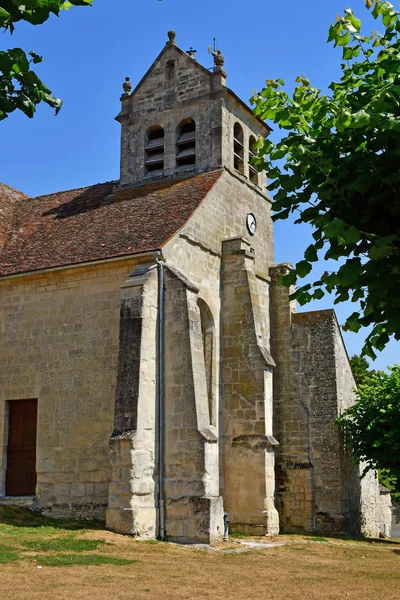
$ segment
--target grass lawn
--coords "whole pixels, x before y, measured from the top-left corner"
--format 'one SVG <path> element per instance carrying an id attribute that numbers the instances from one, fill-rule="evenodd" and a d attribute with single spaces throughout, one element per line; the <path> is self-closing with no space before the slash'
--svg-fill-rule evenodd
<path id="1" fill-rule="evenodd" d="M 131 538 L 105 531 L 100 523 L 70 522 L 43 518 L 20 509 L 0 506 L 0 598 L 6 600 L 82 600 L 131 600 L 149 598 L 181 600 L 185 599 L 296 600 L 311 599 L 320 600 L 339 599 L 366 600 L 380 598 L 391 600 L 400 600 L 400 542 L 394 541 L 357 542 L 350 540 L 296 536 L 280 536 L 273 540 L 284 545 L 242 552 L 244 539 L 240 537 L 212 552 L 160 542 L 138 542 Z"/>

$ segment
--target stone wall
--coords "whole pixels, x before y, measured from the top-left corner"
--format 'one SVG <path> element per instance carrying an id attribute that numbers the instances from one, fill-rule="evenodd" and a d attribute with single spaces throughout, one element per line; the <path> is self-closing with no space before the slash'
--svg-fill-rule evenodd
<path id="1" fill-rule="evenodd" d="M 390 538 L 392 535 L 393 509 L 391 498 L 390 490 L 381 485 L 379 487 L 379 500 L 377 512 L 378 516 L 379 532 L 380 534 Z"/>
<path id="2" fill-rule="evenodd" d="M 184 542 L 214 542 L 223 539 L 223 504 L 219 491 L 218 447 L 215 430 L 211 425 L 206 379 L 200 313 L 197 302 L 198 290 L 183 278 L 167 269 L 165 281 L 165 335 L 166 343 L 165 354 L 166 376 L 165 399 L 165 485 L 166 507 L 166 533 L 169 539 Z"/>
<path id="3" fill-rule="evenodd" d="M 132 95 L 123 99 L 121 112 L 118 118 L 122 125 L 121 140 L 121 171 L 120 180 L 122 184 L 142 181 L 146 175 L 144 165 L 146 135 L 149 127 L 160 126 L 164 128 L 164 176 L 169 176 L 176 172 L 176 143 L 178 126 L 183 119 L 192 118 L 196 124 L 196 166 L 180 167 L 179 171 L 201 171 L 221 166 L 221 101 L 219 97 L 223 90 L 220 75 L 210 73 L 193 59 L 173 45 L 169 45 L 144 78 Z M 152 178 L 155 174 L 149 173 L 148 177 Z"/>
<path id="4" fill-rule="evenodd" d="M 270 354 L 268 340 L 265 335 L 266 326 L 262 323 L 269 315 L 262 311 L 263 305 L 262 297 L 259 297 L 254 269 L 254 252 L 245 240 L 238 238 L 223 242 L 222 289 L 222 358 L 224 417 L 224 503 L 234 530 L 250 534 L 276 534 L 279 530 L 278 515 L 274 505 L 275 478 L 274 473 L 274 449 L 276 442 L 273 436 L 272 395 L 272 369 L 274 362 Z"/>
<path id="5" fill-rule="evenodd" d="M 396 524 L 400 524 L 400 502 L 399 500 L 395 500 L 394 502 L 393 500 L 393 522 Z"/>
<path id="6" fill-rule="evenodd" d="M 122 185 L 136 183 L 155 178 L 167 177 L 188 172 L 202 172 L 224 166 L 234 172 L 233 151 L 234 147 L 233 130 L 235 122 L 240 123 L 244 131 L 243 174 L 236 172 L 243 181 L 249 183 L 249 138 L 251 134 L 256 138 L 268 135 L 268 128 L 261 122 L 253 117 L 251 111 L 225 86 L 225 75 L 223 71 L 210 72 L 174 44 L 168 44 L 156 60 L 131 95 L 122 95 L 122 107 L 117 119 L 121 124 L 121 161 L 120 180 Z M 196 126 L 196 159 L 194 165 L 177 166 L 176 161 L 178 129 L 181 122 L 186 119 L 193 119 Z M 164 133 L 164 168 L 162 172 L 145 172 L 145 148 L 149 129 L 155 126 L 163 127 Z M 249 184 L 265 190 L 265 173 L 257 175 L 258 182 Z"/>
<path id="7" fill-rule="evenodd" d="M 108 499 L 107 526 L 116 532 L 132 534 L 142 539 L 154 539 L 157 535 L 157 515 L 156 424 L 157 420 L 156 401 L 156 327 L 158 310 L 157 299 L 157 276 L 155 264 L 139 264 L 122 286 L 121 296 L 118 372 L 114 417 L 114 429 L 110 439 L 110 455 L 112 470 Z"/>
<path id="8" fill-rule="evenodd" d="M 361 467 L 352 465 L 350 453 L 346 451 L 341 433 L 334 421 L 344 410 L 354 402 L 354 381 L 334 311 L 330 310 L 305 313 L 295 313 L 289 302 L 288 294 L 292 291 L 276 285 L 278 277 L 289 269 L 290 265 L 279 265 L 270 270 L 273 278 L 272 297 L 273 339 L 272 350 L 277 363 L 274 395 L 275 434 L 280 444 L 277 465 L 278 504 L 282 531 L 304 531 L 309 532 L 362 534 L 372 536 L 379 534 L 377 508 L 379 499 L 376 476 L 373 472 L 360 481 Z"/>
<path id="9" fill-rule="evenodd" d="M 103 517 L 107 503 L 110 472 L 108 441 L 112 428 L 117 366 L 120 286 L 133 267 L 134 261 L 129 259 L 88 267 L 73 268 L 27 276 L 0 280 L 0 446 L 2 453 L 0 464 L 0 494 L 5 495 L 6 450 L 8 430 L 7 403 L 20 399 L 38 398 L 37 467 L 37 495 L 39 506 L 56 515 L 69 514 Z"/>
<path id="10" fill-rule="evenodd" d="M 220 494 L 224 496 L 224 475 L 223 471 L 224 457 L 224 413 L 223 398 L 221 394 L 221 361 L 221 332 L 220 328 L 221 314 L 221 261 L 223 240 L 235 237 L 246 237 L 255 251 L 254 270 L 258 297 L 264 317 L 261 322 L 263 341 L 269 349 L 270 341 L 269 298 L 269 283 L 268 266 L 273 262 L 273 230 L 269 200 L 252 186 L 244 184 L 241 179 L 226 171 L 187 224 L 166 245 L 163 250 L 167 264 L 177 268 L 199 289 L 199 296 L 209 308 L 214 325 L 212 394 L 218 417 L 215 423 L 219 442 L 220 470 Z M 246 217 L 249 212 L 255 213 L 257 220 L 257 233 L 252 237 L 248 236 L 246 225 Z"/>

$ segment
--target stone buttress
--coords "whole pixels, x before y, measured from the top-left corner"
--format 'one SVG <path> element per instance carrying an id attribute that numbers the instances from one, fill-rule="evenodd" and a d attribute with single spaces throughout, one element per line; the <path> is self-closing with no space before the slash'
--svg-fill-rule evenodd
<path id="1" fill-rule="evenodd" d="M 156 355 L 155 346 L 157 319 L 157 271 L 154 265 L 145 264 L 138 266 L 122 286 L 121 293 L 119 351 L 114 423 L 114 430 L 110 439 L 110 455 L 112 470 L 111 481 L 109 487 L 109 502 L 106 517 L 107 527 L 120 533 L 133 534 L 141 538 L 155 538 L 157 534 L 156 486 L 155 481 L 156 453 Z"/>
<path id="2" fill-rule="evenodd" d="M 277 534 L 279 530 L 278 514 L 274 505 L 275 480 L 274 469 L 274 448 L 277 443 L 272 434 L 272 370 L 274 363 L 268 348 L 262 320 L 268 318 L 257 290 L 256 277 L 254 271 L 254 251 L 246 240 L 238 238 L 223 242 L 222 267 L 222 310 L 223 328 L 222 332 L 224 453 L 224 505 L 234 530 L 250 534 Z"/>
<path id="3" fill-rule="evenodd" d="M 218 496 L 218 437 L 211 431 L 202 345 L 200 317 L 197 301 L 197 290 L 183 277 L 166 267 L 165 272 L 165 430 L 166 434 L 164 454 L 165 472 L 164 484 L 167 539 L 183 542 L 214 542 L 223 538 L 223 513 L 222 498 Z M 157 297 L 157 268 L 153 265 L 139 265 L 122 287 L 121 304 L 120 344 L 114 428 L 110 441 L 112 472 L 106 526 L 121 533 L 129 533 L 144 539 L 158 536 L 158 492 L 156 383 L 157 371 L 156 329 L 158 316 Z"/>

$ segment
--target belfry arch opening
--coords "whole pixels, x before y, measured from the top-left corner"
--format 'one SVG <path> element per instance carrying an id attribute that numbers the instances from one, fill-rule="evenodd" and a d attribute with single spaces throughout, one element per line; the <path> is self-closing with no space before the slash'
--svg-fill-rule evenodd
<path id="1" fill-rule="evenodd" d="M 255 167 L 251 162 L 252 160 L 256 155 L 256 139 L 252 134 L 249 138 L 249 155 L 248 159 L 249 163 L 249 178 L 251 182 L 257 185 L 258 185 L 258 173 Z"/>
<path id="2" fill-rule="evenodd" d="M 164 170 L 164 129 L 160 126 L 153 126 L 147 131 L 145 143 L 145 169 L 147 173 Z"/>
<path id="3" fill-rule="evenodd" d="M 233 147 L 234 155 L 234 168 L 242 174 L 244 173 L 244 143 L 243 128 L 239 123 L 235 123 L 234 128 L 234 149 Z"/>
<path id="4" fill-rule="evenodd" d="M 179 124 L 177 129 L 176 150 L 176 163 L 177 167 L 186 167 L 195 166 L 196 162 L 196 125 L 194 120 L 190 118 L 184 120 Z"/>

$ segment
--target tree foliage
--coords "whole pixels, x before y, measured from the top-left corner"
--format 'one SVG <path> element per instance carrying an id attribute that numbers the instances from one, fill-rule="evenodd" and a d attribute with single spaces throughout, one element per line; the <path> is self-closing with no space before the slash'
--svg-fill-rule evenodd
<path id="1" fill-rule="evenodd" d="M 315 229 L 303 258 L 281 282 L 287 286 L 308 275 L 317 261 L 322 258 L 339 261 L 335 271 L 325 271 L 320 279 L 298 288 L 293 296 L 302 305 L 314 299 L 321 299 L 326 292 L 335 294 L 335 303 L 349 300 L 360 303 L 361 311 L 355 311 L 347 318 L 344 329 L 356 332 L 362 327 L 372 326 L 363 349 L 364 353 L 374 358 L 376 349 L 382 350 L 391 336 L 400 339 L 400 39 L 400 20 L 391 3 L 380 0 L 366 0 L 366 7 L 383 25 L 382 33 L 375 32 L 367 36 L 361 34 L 361 22 L 349 8 L 330 26 L 328 40 L 342 52 L 341 78 L 329 85 L 330 95 L 322 94 L 303 74 L 296 79 L 297 84 L 291 96 L 283 90 L 283 80 L 268 80 L 265 88 L 251 98 L 256 116 L 273 121 L 286 133 L 276 146 L 269 140 L 258 142 L 259 153 L 254 162 L 259 170 L 266 169 L 271 181 L 268 189 L 274 192 L 273 207 L 275 211 L 274 219 L 287 219 L 292 212 L 298 213 L 296 223 L 308 223 Z"/>
<path id="2" fill-rule="evenodd" d="M 364 356 L 354 355 L 350 359 L 350 363 L 353 375 L 357 386 L 367 382 L 372 377 L 381 373 L 371 369 L 370 368 L 368 361 Z"/>
<path id="3" fill-rule="evenodd" d="M 340 416 L 337 422 L 344 431 L 347 443 L 351 446 L 356 461 L 366 463 L 365 472 L 371 469 L 385 470 L 387 476 L 400 492 L 400 366 L 389 367 L 390 373 L 380 372 L 371 375 L 356 389 L 357 402 Z"/>
<path id="4" fill-rule="evenodd" d="M 7 118 L 9 114 L 18 108 L 29 117 L 33 117 L 37 105 L 42 101 L 55 109 L 57 115 L 62 105 L 62 101 L 52 95 L 51 91 L 30 67 L 43 61 L 42 57 L 32 51 L 27 54 L 19 47 L 6 50 L 0 50 L 0 120 Z M 68 1 L 62 0 L 25 0 L 23 5 L 17 0 L 0 0 L 0 27 L 12 34 L 15 28 L 15 24 L 23 20 L 35 26 L 43 23 L 53 14 L 58 16 L 61 10 L 65 10 L 72 6 L 86 6 L 91 4 L 93 0 L 72 0 Z"/>

